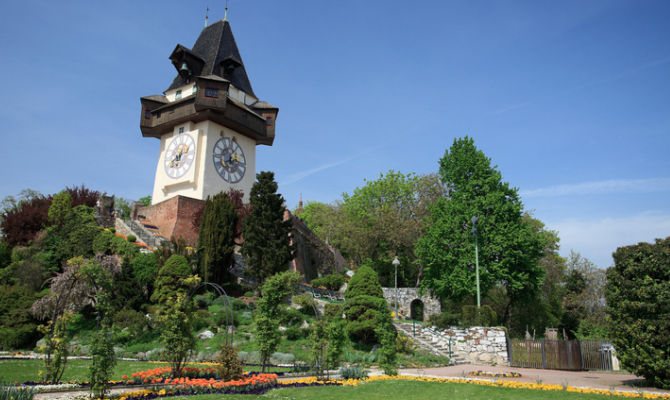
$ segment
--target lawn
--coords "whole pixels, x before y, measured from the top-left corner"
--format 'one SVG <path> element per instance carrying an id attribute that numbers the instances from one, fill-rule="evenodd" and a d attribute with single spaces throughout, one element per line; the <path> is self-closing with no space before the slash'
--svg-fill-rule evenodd
<path id="1" fill-rule="evenodd" d="M 0 360 L 0 380 L 7 382 L 17 382 L 21 383 L 29 381 L 39 381 L 38 372 L 44 369 L 42 360 L 30 359 L 16 359 L 12 360 Z M 89 380 L 88 376 L 91 360 L 73 359 L 75 360 L 68 360 L 62 382 L 85 382 Z M 160 366 L 168 366 L 167 363 L 148 362 L 136 361 L 118 361 L 117 365 L 112 376 L 111 380 L 121 380 L 123 375 L 130 375 L 135 372 L 156 368 Z M 246 371 L 254 370 L 255 371 L 261 369 L 254 367 L 245 367 Z M 274 368 L 269 371 L 272 372 L 287 371 L 287 369 L 278 369 Z"/>
<path id="2" fill-rule="evenodd" d="M 333 400 L 346 399 L 385 400 L 392 399 L 415 400 L 434 400 L 447 399 L 451 400 L 466 399 L 479 400 L 500 399 L 504 400 L 531 399 L 575 399 L 595 400 L 607 398 L 611 400 L 611 396 L 588 394 L 571 393 L 559 391 L 544 391 L 524 389 L 489 387 L 472 384 L 450 383 L 438 383 L 407 381 L 379 381 L 363 383 L 357 386 L 285 388 L 273 390 L 261 396 L 243 395 L 216 395 L 182 396 L 173 397 L 169 399 L 194 400 L 241 400 L 266 399 L 299 400 L 306 399 Z"/>

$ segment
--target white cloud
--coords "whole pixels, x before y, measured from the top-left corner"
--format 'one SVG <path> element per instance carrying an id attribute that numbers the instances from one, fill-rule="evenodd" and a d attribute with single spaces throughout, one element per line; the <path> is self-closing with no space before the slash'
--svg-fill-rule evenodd
<path id="1" fill-rule="evenodd" d="M 288 175 L 286 178 L 281 180 L 281 184 L 288 185 L 300 181 L 306 177 L 321 171 L 334 167 L 338 166 L 347 162 L 351 161 L 352 157 L 349 157 L 344 159 L 334 162 L 323 164 L 317 167 L 304 171 L 302 171 Z"/>
<path id="2" fill-rule="evenodd" d="M 577 195 L 600 194 L 623 193 L 646 193 L 670 191 L 670 178 L 649 178 L 647 179 L 617 180 L 608 180 L 559 185 L 520 191 L 521 197 L 548 197 Z"/>
<path id="3" fill-rule="evenodd" d="M 665 238 L 670 236 L 670 214 L 654 213 L 647 213 L 639 215 L 616 218 L 607 218 L 591 221 L 571 219 L 546 224 L 550 229 L 557 230 L 561 241 L 561 254 L 566 257 L 572 249 L 596 263 L 600 268 L 606 268 L 614 264 L 611 255 L 618 247 L 636 244 L 640 242 L 649 242 L 653 243 L 655 238 Z"/>

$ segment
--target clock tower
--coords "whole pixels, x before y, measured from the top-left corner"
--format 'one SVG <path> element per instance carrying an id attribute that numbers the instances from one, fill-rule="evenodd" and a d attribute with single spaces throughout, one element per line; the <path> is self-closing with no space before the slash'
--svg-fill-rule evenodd
<path id="1" fill-rule="evenodd" d="M 244 192 L 244 202 L 248 201 L 251 187 L 255 179 L 255 150 L 257 145 L 272 145 L 275 134 L 275 124 L 278 108 L 259 99 L 253 91 L 228 21 L 223 19 L 204 28 L 191 49 L 178 44 L 169 58 L 176 71 L 176 76 L 166 91 L 161 95 L 153 95 L 140 98 L 142 105 L 140 127 L 143 136 L 160 139 L 160 148 L 152 197 L 152 206 L 163 203 L 175 197 L 203 200 L 209 196 L 232 188 Z"/>

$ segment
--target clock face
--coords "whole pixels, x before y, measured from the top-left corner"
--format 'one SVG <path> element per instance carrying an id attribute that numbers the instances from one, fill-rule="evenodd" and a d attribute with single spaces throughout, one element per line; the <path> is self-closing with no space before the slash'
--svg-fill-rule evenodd
<path id="1" fill-rule="evenodd" d="M 246 161 L 244 153 L 240 145 L 234 139 L 227 137 L 222 137 L 215 143 L 212 156 L 215 168 L 220 177 L 229 183 L 238 183 L 243 177 L 246 170 Z"/>
<path id="2" fill-rule="evenodd" d="M 181 134 L 173 139 L 168 146 L 165 157 L 165 172 L 170 178 L 177 179 L 183 176 L 190 168 L 195 158 L 195 143 L 193 138 L 188 134 Z"/>

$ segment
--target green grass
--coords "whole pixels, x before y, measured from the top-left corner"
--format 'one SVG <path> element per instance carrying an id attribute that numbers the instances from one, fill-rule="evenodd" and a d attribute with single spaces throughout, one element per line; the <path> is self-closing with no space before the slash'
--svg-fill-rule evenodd
<path id="1" fill-rule="evenodd" d="M 234 400 L 271 399 L 294 400 L 311 399 L 328 400 L 351 399 L 379 400 L 383 399 L 426 400 L 448 399 L 453 400 L 465 399 L 472 400 L 486 400 L 493 399 L 510 400 L 527 399 L 556 400 L 561 399 L 574 400 L 583 399 L 587 400 L 610 399 L 613 397 L 598 395 L 571 393 L 560 391 L 543 391 L 522 389 L 487 387 L 471 384 L 443 383 L 414 382 L 409 381 L 384 381 L 365 383 L 355 387 L 317 387 L 289 388 L 273 390 L 261 396 L 241 395 L 221 395 L 179 396 L 172 399 L 195 400 Z"/>
<path id="2" fill-rule="evenodd" d="M 44 369 L 42 360 L 17 360 L 0 360 L 0 376 L 2 381 L 22 383 L 28 381 L 39 381 L 38 371 Z M 89 380 L 88 376 L 91 360 L 85 360 L 77 359 L 68 361 L 62 380 L 64 382 L 84 382 Z M 129 376 L 135 372 L 156 368 L 160 366 L 167 366 L 167 363 L 161 363 L 134 361 L 118 361 L 111 380 L 121 380 L 123 375 Z M 269 372 L 285 372 L 289 370 L 282 368 L 271 368 Z M 259 371 L 261 367 L 245 367 L 245 371 Z"/>

